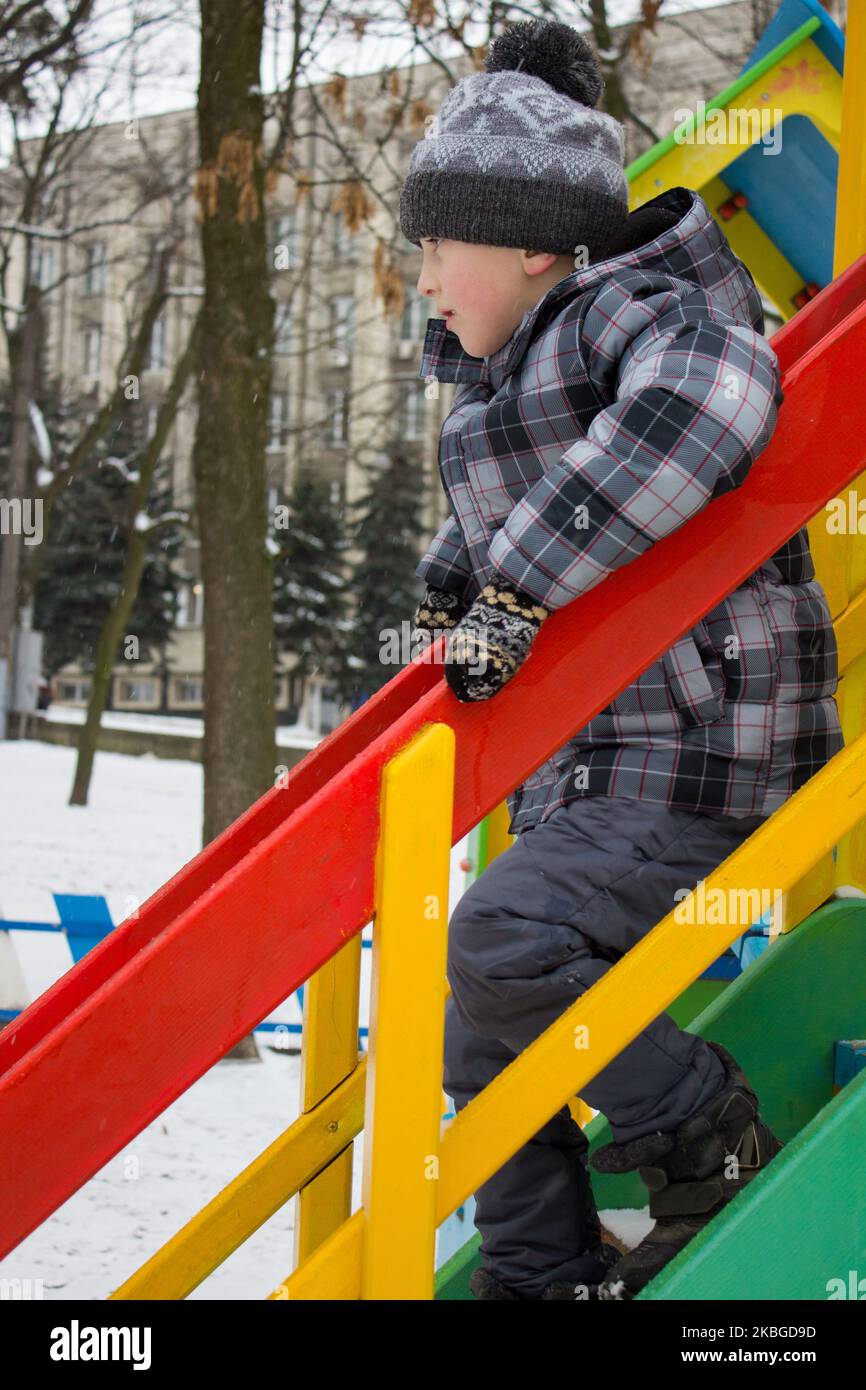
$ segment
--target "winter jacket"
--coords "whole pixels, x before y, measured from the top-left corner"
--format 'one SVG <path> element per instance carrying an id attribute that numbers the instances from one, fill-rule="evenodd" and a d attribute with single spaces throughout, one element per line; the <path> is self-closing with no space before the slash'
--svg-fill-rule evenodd
<path id="1" fill-rule="evenodd" d="M 771 438 L 783 396 L 777 357 L 763 334 L 763 310 L 754 282 L 698 193 L 678 186 L 630 214 L 626 233 L 605 259 L 564 277 L 527 312 L 504 347 L 484 358 L 469 356 L 441 318 L 429 321 L 419 376 L 460 384 L 440 435 L 439 467 L 452 512 L 415 571 L 427 584 L 457 592 L 469 602 L 495 572 L 552 610 L 564 606 L 685 523 L 713 499 L 740 485 Z M 805 526 L 564 745 L 509 797 L 512 833 L 528 830 L 575 796 L 605 794 L 736 816 L 770 814 L 844 745 L 836 706 L 837 648 L 825 594 L 815 575 Z"/>

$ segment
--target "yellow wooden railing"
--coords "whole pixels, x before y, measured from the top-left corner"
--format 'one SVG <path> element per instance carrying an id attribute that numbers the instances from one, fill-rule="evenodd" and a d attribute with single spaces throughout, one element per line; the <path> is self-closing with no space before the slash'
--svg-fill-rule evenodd
<path id="1" fill-rule="evenodd" d="M 294 1194 L 303 1194 L 296 1241 L 301 1263 L 270 1295 L 271 1299 L 429 1298 L 432 1293 L 434 1240 L 437 1226 L 661 1012 L 743 931 L 742 921 L 682 930 L 683 903 L 584 994 L 440 1133 L 442 1048 L 454 741 L 449 725 L 429 725 L 388 764 L 383 780 L 382 827 L 376 902 L 378 949 L 374 948 L 369 1055 L 355 1058 L 355 1066 L 114 1294 L 118 1299 L 182 1299 Z M 866 818 L 866 734 L 822 769 L 704 882 L 705 900 L 737 901 L 742 892 L 785 892 L 845 834 Z M 365 1130 L 362 1207 L 350 1215 L 348 1164 L 353 1139 Z M 357 1001 L 357 949 L 352 941 L 316 976 L 316 990 L 324 989 L 324 972 L 345 971 L 349 997 Z M 335 1051 L 322 1026 L 305 1038 L 305 1076 L 321 1071 L 315 1043 L 326 1058 Z M 349 1015 L 341 1003 L 334 1016 Z"/>
<path id="2" fill-rule="evenodd" d="M 697 925 L 689 935 L 682 930 L 688 902 L 674 910 L 470 1103 L 447 1128 L 437 1145 L 430 1140 L 432 1116 L 438 1121 L 439 1098 L 428 1074 L 420 1095 L 407 1075 L 405 1090 L 393 1092 L 383 1112 L 368 1096 L 365 1136 L 365 1191 L 377 1192 L 372 1174 L 388 1175 L 381 1212 L 364 1204 L 271 1294 L 270 1298 L 329 1299 L 371 1297 L 430 1297 L 434 1229 L 686 988 L 742 932 L 743 922 Z M 844 834 L 866 817 L 866 739 L 865 735 L 818 773 L 703 884 L 707 902 L 720 890 L 728 901 L 738 901 L 742 892 L 784 892 Z M 403 1058 L 413 1058 L 418 1038 L 437 1038 L 437 1065 L 441 1065 L 442 989 L 420 990 L 415 975 L 409 1010 L 405 993 L 380 994 L 367 1066 L 374 1080 L 380 1057 L 376 1039 L 390 1035 Z M 427 876 L 415 879 L 402 906 L 403 923 L 391 940 L 391 952 L 404 957 L 406 968 L 391 962 L 394 980 L 410 974 L 426 929 L 421 920 L 431 885 L 444 879 L 447 855 L 438 868 L 429 862 Z M 435 725 L 421 733 L 410 757 L 429 739 L 430 755 L 446 726 Z M 404 885 L 404 867 L 398 860 L 391 869 L 395 885 Z M 426 1204 L 416 1189 L 420 1171 L 429 1185 Z M 415 1113 L 411 1134 L 400 1134 L 409 1110 Z M 451 825 L 449 806 L 441 816 L 442 826 Z M 420 1123 L 425 1094 L 428 1124 Z M 424 1273 L 413 1255 L 423 1250 Z M 410 1251 L 409 1228 L 417 1241 Z"/>

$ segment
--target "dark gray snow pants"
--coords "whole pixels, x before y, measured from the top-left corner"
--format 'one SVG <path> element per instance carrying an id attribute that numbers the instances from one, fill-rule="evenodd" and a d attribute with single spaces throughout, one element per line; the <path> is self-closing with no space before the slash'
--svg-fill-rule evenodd
<path id="1" fill-rule="evenodd" d="M 447 976 L 452 993 L 446 1004 L 444 1089 L 459 1111 L 677 904 L 676 890 L 693 888 L 735 850 L 767 817 L 710 816 L 632 799 L 591 796 L 563 805 L 545 822 L 517 836 L 513 845 L 495 860 L 457 903 L 449 923 Z M 474 1193 L 483 1264 L 492 1274 L 527 1296 L 538 1296 L 554 1280 L 590 1281 L 598 1276 L 598 1222 L 587 1166 L 587 1141 L 566 1106 Z M 724 1076 L 720 1061 L 703 1040 L 682 1030 L 663 1012 L 582 1090 L 582 1100 L 608 1117 L 614 1139 L 624 1141 L 657 1130 L 671 1130 L 720 1091 Z"/>

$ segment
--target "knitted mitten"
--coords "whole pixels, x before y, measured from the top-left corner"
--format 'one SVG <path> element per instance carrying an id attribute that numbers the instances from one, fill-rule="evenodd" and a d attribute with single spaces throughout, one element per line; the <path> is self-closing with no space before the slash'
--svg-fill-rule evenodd
<path id="1" fill-rule="evenodd" d="M 462 616 L 466 613 L 468 605 L 457 594 L 444 590 L 428 587 L 414 614 L 413 627 L 418 632 L 436 632 L 440 630 L 454 628 Z"/>
<path id="2" fill-rule="evenodd" d="M 499 576 L 482 589 L 466 615 L 457 625 L 448 640 L 448 652 L 445 664 L 445 677 L 456 697 L 463 702 L 488 699 L 499 691 L 516 672 L 528 654 L 536 633 L 549 614 L 549 610 Z"/>
<path id="3" fill-rule="evenodd" d="M 449 591 L 428 587 L 415 612 L 412 622 L 411 641 L 413 654 L 425 661 L 432 659 L 432 646 L 441 633 L 452 631 L 469 606 L 459 595 Z"/>

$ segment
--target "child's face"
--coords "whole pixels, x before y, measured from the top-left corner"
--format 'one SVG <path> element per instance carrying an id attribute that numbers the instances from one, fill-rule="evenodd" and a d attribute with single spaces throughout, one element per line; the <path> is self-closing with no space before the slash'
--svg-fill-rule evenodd
<path id="1" fill-rule="evenodd" d="M 458 337 L 464 350 L 470 355 L 484 357 L 494 353 L 507 342 L 527 311 L 535 305 L 547 289 L 573 270 L 573 262 L 567 257 L 547 253 L 461 242 L 442 238 L 422 238 L 421 243 L 423 263 L 417 286 L 419 293 L 432 298 L 436 305 L 436 317 L 445 317 L 445 310 L 453 310 L 446 323 Z"/>

